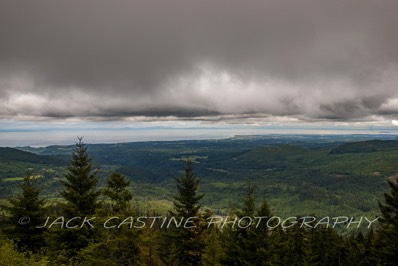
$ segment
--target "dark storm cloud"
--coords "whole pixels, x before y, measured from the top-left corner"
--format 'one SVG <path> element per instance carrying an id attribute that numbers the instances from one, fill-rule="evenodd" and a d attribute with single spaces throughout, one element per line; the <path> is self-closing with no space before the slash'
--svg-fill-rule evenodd
<path id="1" fill-rule="evenodd" d="M 36 1 L 0 0 L 0 91 L 1 117 L 9 118 L 21 116 L 44 117 L 99 117 L 119 119 L 130 116 L 170 116 L 191 118 L 204 116 L 257 114 L 300 117 L 304 119 L 320 118 L 333 119 L 355 119 L 388 113 L 395 115 L 398 80 L 398 37 L 396 33 L 398 2 L 394 0 L 348 0 L 344 1 L 308 0 L 229 1 L 225 0 L 184 1 L 180 0 L 154 1 L 100 0 Z"/>

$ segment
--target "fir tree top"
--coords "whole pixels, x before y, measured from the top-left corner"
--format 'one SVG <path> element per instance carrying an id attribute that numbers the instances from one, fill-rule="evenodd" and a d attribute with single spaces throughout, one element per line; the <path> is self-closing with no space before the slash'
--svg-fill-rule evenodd
<path id="1" fill-rule="evenodd" d="M 177 190 L 177 196 L 173 197 L 175 198 L 174 205 L 175 212 L 172 214 L 181 217 L 192 217 L 197 216 L 201 207 L 199 202 L 204 196 L 204 194 L 198 194 L 197 192 L 199 185 L 200 181 L 196 177 L 194 173 L 192 165 L 192 162 L 189 158 L 186 162 L 184 170 L 184 175 L 176 178 Z"/>
<path id="2" fill-rule="evenodd" d="M 88 215 L 93 214 L 98 206 L 97 198 L 101 192 L 97 189 L 98 178 L 97 175 L 97 170 L 92 170 L 91 158 L 89 158 L 86 145 L 83 141 L 83 137 L 79 137 L 75 147 L 71 161 L 64 176 L 66 180 L 62 181 L 64 188 L 60 193 L 62 197 L 66 200 L 65 211 L 67 215 L 76 216 Z"/>

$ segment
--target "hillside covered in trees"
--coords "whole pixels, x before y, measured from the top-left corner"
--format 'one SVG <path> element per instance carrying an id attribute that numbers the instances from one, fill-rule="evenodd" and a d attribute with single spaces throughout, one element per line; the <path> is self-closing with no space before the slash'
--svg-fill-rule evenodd
<path id="1" fill-rule="evenodd" d="M 163 212 L 171 207 L 175 189 L 174 178 L 182 174 L 181 164 L 188 156 L 192 160 L 197 174 L 201 179 L 201 191 L 206 195 L 201 204 L 218 214 L 225 215 L 233 208 L 238 207 L 244 194 L 242 189 L 249 178 L 256 187 L 257 204 L 265 197 L 280 216 L 315 214 L 322 216 L 351 214 L 358 217 L 362 215 L 376 216 L 378 212 L 377 202 L 383 199 L 383 194 L 388 188 L 387 181 L 397 173 L 398 149 L 380 150 L 374 152 L 332 153 L 336 149 L 343 149 L 348 145 L 362 145 L 363 141 L 370 142 L 375 138 L 379 139 L 380 147 L 392 141 L 396 141 L 393 136 L 383 135 L 339 135 L 335 136 L 287 135 L 272 135 L 268 136 L 238 136 L 229 139 L 213 140 L 121 143 L 117 144 L 88 144 L 87 148 L 92 158 L 93 167 L 98 168 L 99 187 L 104 186 L 108 176 L 115 172 L 123 174 L 132 184 L 131 189 L 139 209 Z M 0 202 L 5 201 L 16 193 L 25 175 L 26 169 L 31 168 L 38 184 L 44 188 L 42 194 L 52 202 L 61 200 L 58 192 L 73 149 L 73 145 L 66 146 L 52 146 L 37 148 L 25 147 L 0 149 Z"/>
<path id="2" fill-rule="evenodd" d="M 88 147 L 80 138 L 72 151 L 72 157 L 57 185 L 58 200 L 45 197 L 42 178 L 30 168 L 19 184 L 19 190 L 2 204 L 1 218 L 0 265 L 379 265 L 394 265 L 398 259 L 398 202 L 398 185 L 396 179 L 389 179 L 390 188 L 378 205 L 379 217 L 364 216 L 367 221 L 353 217 L 336 225 L 338 219 L 343 220 L 341 215 L 323 217 L 318 214 L 284 217 L 278 213 L 267 198 L 258 196 L 260 188 L 253 178 L 247 178 L 240 188 L 242 192 L 237 200 L 239 204 L 221 214 L 203 204 L 207 196 L 202 189 L 204 178 L 199 178 L 196 171 L 198 157 L 188 157 L 178 162 L 182 170 L 179 176 L 173 180 L 174 186 L 170 208 L 161 213 L 157 210 L 139 208 L 138 200 L 132 193 L 132 183 L 124 174 L 113 171 L 105 179 L 101 187 L 99 169 L 94 166 L 88 151 Z M 267 148 L 262 148 L 234 156 L 254 160 L 260 156 L 276 157 L 275 161 L 282 161 L 306 152 L 305 148 L 285 144 Z M 351 227 L 355 229 L 342 234 L 344 228 Z M 27 163 L 31 163 L 28 154 L 23 153 L 26 157 Z M 33 155 L 35 161 L 41 155 Z"/>

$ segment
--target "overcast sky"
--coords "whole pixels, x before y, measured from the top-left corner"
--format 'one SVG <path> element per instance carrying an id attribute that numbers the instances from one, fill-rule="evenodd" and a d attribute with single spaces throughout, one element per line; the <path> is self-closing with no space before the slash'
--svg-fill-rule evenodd
<path id="1" fill-rule="evenodd" d="M 211 0 L 188 1 L 184 0 L 36 0 L 32 1 L 0 0 L 0 119 L 14 125 L 21 121 L 53 123 L 73 121 L 113 121 L 127 123 L 163 122 L 199 121 L 206 124 L 239 124 L 262 125 L 272 123 L 339 123 L 391 125 L 393 120 L 398 120 L 398 1 L 394 0 Z"/>

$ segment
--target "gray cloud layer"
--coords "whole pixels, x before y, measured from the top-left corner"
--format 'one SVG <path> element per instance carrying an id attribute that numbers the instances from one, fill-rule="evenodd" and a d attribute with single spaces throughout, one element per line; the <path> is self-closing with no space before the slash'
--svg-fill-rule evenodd
<path id="1" fill-rule="evenodd" d="M 20 1 L 16 0 L 0 0 L 0 118 L 37 117 L 89 117 L 93 119 L 120 119 L 133 116 L 195 118 L 217 116 L 289 116 L 301 119 L 373 119 L 377 117 L 394 117 L 398 112 L 398 34 L 396 34 L 398 2 L 394 0 L 297 0 L 238 1 L 230 0 L 167 1 L 51 0 Z"/>

